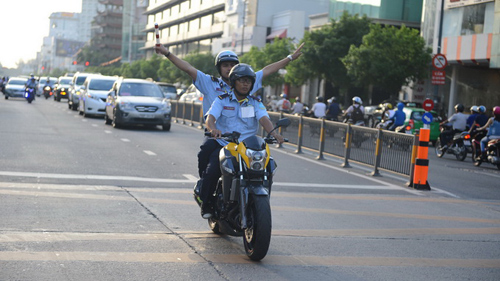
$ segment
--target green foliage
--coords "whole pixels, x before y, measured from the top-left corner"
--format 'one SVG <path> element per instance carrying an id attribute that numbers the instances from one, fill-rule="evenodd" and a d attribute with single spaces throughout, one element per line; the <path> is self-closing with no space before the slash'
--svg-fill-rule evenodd
<path id="1" fill-rule="evenodd" d="M 411 81 L 415 81 L 426 77 L 428 73 L 431 60 L 431 50 L 425 47 L 425 43 L 418 30 L 413 29 L 403 26 L 399 29 L 394 27 L 383 27 L 379 25 L 370 25 L 370 33 L 363 38 L 363 43 L 359 46 L 351 46 L 348 55 L 342 60 L 348 70 L 348 74 L 360 85 L 366 86 L 372 84 L 380 87 L 392 94 L 399 92 L 402 85 L 408 85 Z"/>
<path id="2" fill-rule="evenodd" d="M 257 47 L 253 46 L 248 53 L 240 56 L 240 62 L 249 64 L 257 71 L 263 68 L 268 65 L 276 62 L 281 60 L 295 50 L 295 47 L 292 42 L 292 39 L 289 38 L 277 39 L 272 43 L 266 44 L 260 51 Z M 285 81 L 284 77 L 278 73 L 274 73 L 274 74 L 267 76 L 263 83 L 264 87 L 269 85 L 274 86 L 283 84 Z"/>
<path id="3" fill-rule="evenodd" d="M 369 32 L 370 21 L 366 16 L 350 15 L 345 11 L 338 22 L 332 20 L 330 24 L 311 32 L 305 32 L 302 42 L 306 42 L 302 50 L 303 54 L 298 61 L 291 64 L 287 68 L 288 72 L 287 77 L 287 81 L 295 85 L 301 85 L 311 78 L 320 78 L 325 79 L 344 89 L 352 86 L 352 80 L 347 76 L 347 71 L 341 59 L 348 54 L 351 45 L 358 46 L 361 44 L 363 36 Z"/>

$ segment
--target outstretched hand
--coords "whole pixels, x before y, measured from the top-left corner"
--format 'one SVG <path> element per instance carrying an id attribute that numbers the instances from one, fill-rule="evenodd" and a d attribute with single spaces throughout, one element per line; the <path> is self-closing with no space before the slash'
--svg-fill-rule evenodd
<path id="1" fill-rule="evenodd" d="M 305 43 L 303 42 L 294 52 L 291 56 L 292 56 L 293 60 L 295 60 L 299 58 L 302 54 L 301 50 Z"/>
<path id="2" fill-rule="evenodd" d="M 155 45 L 155 51 L 158 55 L 159 54 L 165 55 L 169 53 L 168 49 L 162 44 L 158 45 Z"/>

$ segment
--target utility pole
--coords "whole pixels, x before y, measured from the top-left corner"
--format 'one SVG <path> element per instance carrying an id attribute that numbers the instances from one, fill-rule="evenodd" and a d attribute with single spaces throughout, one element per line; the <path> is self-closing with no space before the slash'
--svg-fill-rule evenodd
<path id="1" fill-rule="evenodd" d="M 241 54 L 239 55 L 243 55 L 244 38 L 244 34 L 246 18 L 246 7 L 247 1 L 245 0 L 243 0 L 243 14 L 242 31 L 241 49 Z"/>

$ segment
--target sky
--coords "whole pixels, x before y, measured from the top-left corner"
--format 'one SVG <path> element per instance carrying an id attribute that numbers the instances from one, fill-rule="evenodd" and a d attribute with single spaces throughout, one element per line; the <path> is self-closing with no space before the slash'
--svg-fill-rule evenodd
<path id="1" fill-rule="evenodd" d="M 0 10 L 1 11 L 0 18 L 1 35 L 0 44 L 0 62 L 3 67 L 12 68 L 16 67 L 19 60 L 27 61 L 36 58 L 36 54 L 40 51 L 43 42 L 43 38 L 49 35 L 49 16 L 54 12 L 81 12 L 82 0 L 14 0 L 7 3 L 2 3 Z"/>
<path id="2" fill-rule="evenodd" d="M 0 26 L 2 30 L 0 42 L 0 62 L 3 67 L 12 68 L 16 68 L 19 61 L 22 60 L 25 62 L 36 58 L 36 54 L 40 51 L 43 42 L 43 38 L 49 35 L 49 16 L 54 12 L 73 12 L 80 13 L 82 0 L 15 0 L 3 4 L 0 10 Z M 347 1 L 356 2 L 364 4 L 380 5 L 380 0 L 345 0 Z"/>

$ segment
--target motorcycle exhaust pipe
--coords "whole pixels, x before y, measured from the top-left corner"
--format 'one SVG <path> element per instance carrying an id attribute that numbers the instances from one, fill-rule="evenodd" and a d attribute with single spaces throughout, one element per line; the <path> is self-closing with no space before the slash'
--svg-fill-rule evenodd
<path id="1" fill-rule="evenodd" d="M 493 164 L 500 164 L 500 158 L 496 156 L 491 156 L 491 155 L 487 157 L 488 162 L 489 162 Z"/>

